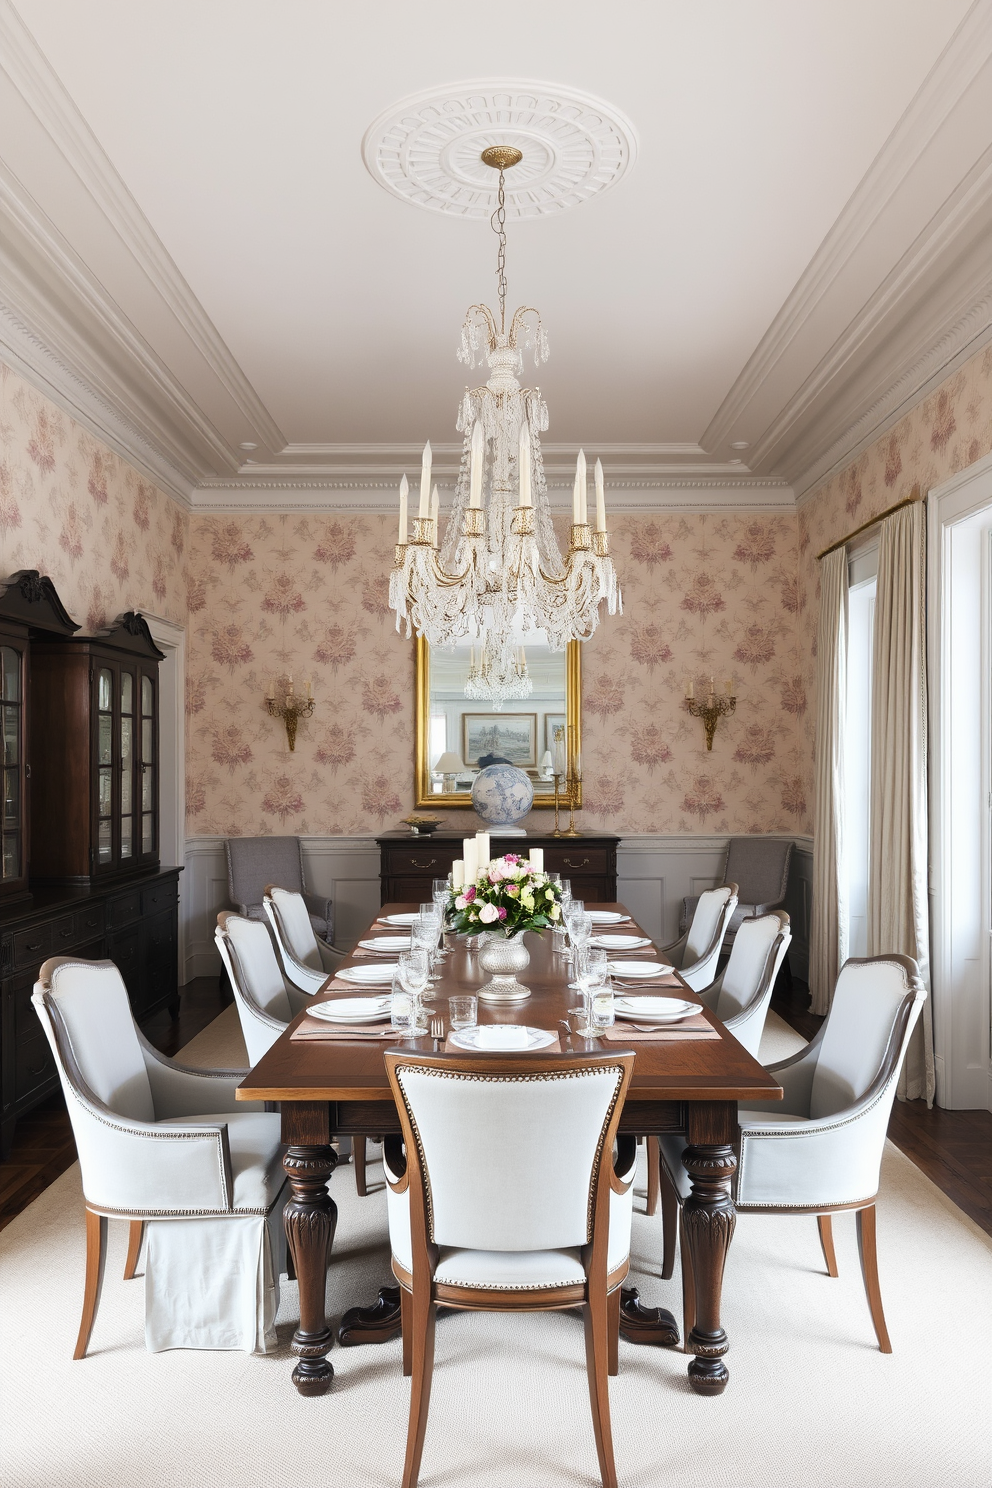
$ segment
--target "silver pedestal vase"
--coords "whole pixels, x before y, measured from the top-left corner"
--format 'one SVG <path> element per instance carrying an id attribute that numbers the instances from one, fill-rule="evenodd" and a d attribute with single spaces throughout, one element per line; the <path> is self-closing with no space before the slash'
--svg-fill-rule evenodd
<path id="1" fill-rule="evenodd" d="M 479 963 L 482 969 L 492 974 L 491 980 L 480 988 L 477 995 L 481 1001 L 494 1004 L 517 1003 L 527 999 L 531 994 L 529 989 L 517 980 L 516 974 L 526 969 L 530 962 L 530 954 L 524 942 L 523 933 L 508 938 L 503 933 L 485 933 L 479 953 Z"/>

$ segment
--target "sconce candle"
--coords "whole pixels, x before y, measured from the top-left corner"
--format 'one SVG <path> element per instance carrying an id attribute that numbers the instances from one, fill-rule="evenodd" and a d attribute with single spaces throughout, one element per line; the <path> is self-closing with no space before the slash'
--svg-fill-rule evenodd
<path id="1" fill-rule="evenodd" d="M 281 697 L 274 696 L 274 687 L 265 699 L 266 710 L 272 717 L 281 718 L 284 722 L 290 751 L 295 751 L 295 743 L 298 724 L 300 720 L 309 718 L 313 713 L 315 702 L 312 693 L 312 682 L 308 681 L 306 697 L 299 697 L 295 694 L 292 676 L 290 675 L 286 689 Z"/>
<path id="2" fill-rule="evenodd" d="M 694 683 L 690 680 L 683 703 L 684 708 L 694 717 L 702 718 L 705 730 L 707 751 L 712 751 L 714 736 L 719 718 L 734 713 L 736 706 L 736 697 L 732 692 L 732 681 L 728 679 L 726 683 L 726 694 L 718 697 L 714 690 L 714 680 L 711 676 L 709 680 L 709 692 L 706 699 L 697 701 L 694 696 Z"/>

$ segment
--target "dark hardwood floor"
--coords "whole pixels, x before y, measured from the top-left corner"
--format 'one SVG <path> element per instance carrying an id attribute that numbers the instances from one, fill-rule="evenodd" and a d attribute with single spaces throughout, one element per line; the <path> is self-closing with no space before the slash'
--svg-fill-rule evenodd
<path id="1" fill-rule="evenodd" d="M 889 1138 L 964 1212 L 987 1233 L 992 1234 L 992 1112 L 928 1109 L 922 1100 L 904 1101 L 895 1100 L 888 1130 Z M 805 1038 L 813 1038 L 824 1020 L 809 1012 L 809 990 L 806 984 L 795 978 L 791 995 L 783 990 L 781 977 L 770 1006 Z"/>
<path id="2" fill-rule="evenodd" d="M 890 1138 L 942 1191 L 984 1230 L 992 1235 L 992 1112 L 928 1110 L 922 1101 L 895 1102 L 889 1128 Z M 63 1099 L 59 1093 L 18 1123 L 10 1159 L 0 1164 L 0 1228 L 4 1227 L 75 1160 L 75 1147 Z M 182 989 L 179 1019 L 173 1022 L 164 1011 L 143 1028 L 146 1036 L 160 1051 L 172 1056 L 210 1023 L 231 1000 L 230 989 L 216 978 L 198 978 Z M 791 995 L 778 986 L 771 1004 L 775 1011 L 808 1040 L 814 1036 L 823 1021 L 809 1012 L 808 986 L 795 979 Z"/>
<path id="3" fill-rule="evenodd" d="M 76 1160 L 76 1150 L 63 1097 L 59 1091 L 18 1122 L 10 1157 L 0 1164 L 0 1230 L 5 1226 Z M 196 979 L 181 989 L 179 1018 L 174 1021 L 164 1009 L 141 1029 L 149 1042 L 166 1055 L 173 1056 L 216 1017 L 233 1000 L 226 980 L 206 977 Z"/>

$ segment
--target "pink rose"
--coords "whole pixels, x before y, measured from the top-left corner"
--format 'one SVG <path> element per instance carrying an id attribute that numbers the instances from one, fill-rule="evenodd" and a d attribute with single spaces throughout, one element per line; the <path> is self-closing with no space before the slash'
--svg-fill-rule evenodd
<path id="1" fill-rule="evenodd" d="M 489 924 L 499 920 L 499 913 L 497 909 L 494 905 L 486 903 L 481 908 L 479 912 L 479 918 L 482 923 Z"/>
<path id="2" fill-rule="evenodd" d="M 507 911 L 505 907 L 500 907 L 498 910 L 498 916 L 501 921 L 506 919 L 507 915 Z"/>
<path id="3" fill-rule="evenodd" d="M 464 889 L 463 897 L 466 905 L 472 902 L 476 897 L 476 888 L 474 884 Z"/>
<path id="4" fill-rule="evenodd" d="M 506 885 L 505 892 L 512 897 L 518 897 L 520 892 L 519 887 L 515 884 L 510 883 Z"/>
<path id="5" fill-rule="evenodd" d="M 459 910 L 464 910 L 467 906 L 469 901 L 465 895 L 459 895 L 455 900 L 455 907 Z"/>

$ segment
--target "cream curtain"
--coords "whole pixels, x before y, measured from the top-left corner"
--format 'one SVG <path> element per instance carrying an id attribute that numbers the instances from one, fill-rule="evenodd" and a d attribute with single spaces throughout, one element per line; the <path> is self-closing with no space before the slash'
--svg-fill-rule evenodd
<path id="1" fill-rule="evenodd" d="M 817 645 L 817 713 L 815 751 L 814 844 L 814 887 L 810 944 L 809 980 L 812 1012 L 823 1016 L 828 1012 L 838 973 L 848 954 L 848 884 L 844 852 L 844 743 L 847 671 L 848 560 L 846 550 L 842 548 L 823 558 L 820 571 L 821 595 Z"/>
<path id="2" fill-rule="evenodd" d="M 925 985 L 929 986 L 925 619 L 925 542 L 924 503 L 920 501 L 893 514 L 881 525 L 874 625 L 870 783 L 870 844 L 867 928 L 869 956 L 898 951 L 917 959 Z M 909 1047 L 898 1087 L 899 1098 L 924 1098 L 932 1105 L 934 1082 L 931 1005 L 928 998 Z"/>

